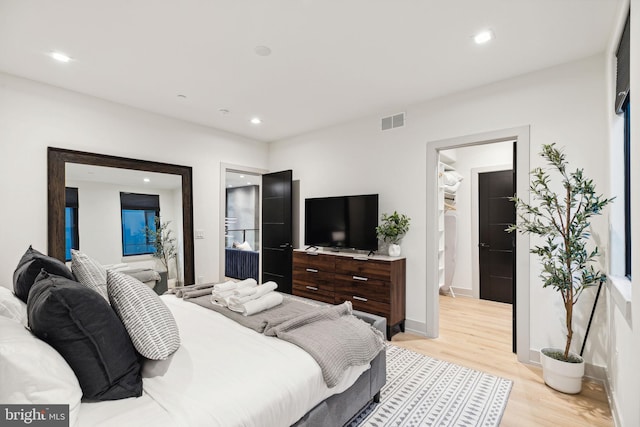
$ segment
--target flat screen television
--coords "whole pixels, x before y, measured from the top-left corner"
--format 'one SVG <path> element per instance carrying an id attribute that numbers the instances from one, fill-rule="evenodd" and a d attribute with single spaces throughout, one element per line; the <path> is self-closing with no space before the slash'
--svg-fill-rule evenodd
<path id="1" fill-rule="evenodd" d="M 366 250 L 375 252 L 378 248 L 378 241 L 375 228 L 378 224 L 378 194 L 316 198 L 305 198 L 305 245 L 309 246 Z"/>

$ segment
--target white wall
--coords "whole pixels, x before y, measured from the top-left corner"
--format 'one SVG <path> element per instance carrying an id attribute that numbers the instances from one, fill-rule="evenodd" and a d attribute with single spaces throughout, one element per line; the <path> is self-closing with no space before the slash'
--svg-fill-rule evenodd
<path id="1" fill-rule="evenodd" d="M 613 101 L 615 97 L 615 55 L 628 10 L 629 2 L 625 1 L 620 14 L 617 34 L 612 35 L 607 55 L 607 116 L 609 123 L 610 141 L 609 145 L 610 157 L 611 194 L 618 198 L 614 203 L 611 210 L 610 231 L 610 264 L 608 290 L 608 328 L 607 332 L 610 350 L 607 359 L 607 377 L 612 406 L 617 425 L 624 426 L 640 426 L 640 357 L 640 316 L 632 311 L 640 308 L 640 271 L 640 221 L 637 214 L 640 210 L 640 199 L 636 186 L 640 180 L 640 112 L 632 107 L 631 114 L 631 182 L 633 187 L 631 191 L 632 269 L 633 280 L 624 279 L 624 237 L 623 150 L 623 119 L 613 113 Z M 640 55 L 636 46 L 640 45 L 640 0 L 631 0 L 631 33 L 630 37 L 631 49 L 631 96 L 634 97 L 634 88 L 640 87 Z"/>
<path id="2" fill-rule="evenodd" d="M 477 257 L 477 251 L 474 251 L 474 244 L 478 231 L 473 225 L 475 218 L 476 224 L 478 215 L 477 206 L 477 188 L 473 188 L 473 178 L 472 174 L 474 169 L 506 166 L 510 167 L 513 161 L 513 142 L 502 142 L 469 147 L 465 147 L 451 150 L 445 150 L 445 155 L 453 156 L 456 160 L 453 166 L 456 172 L 464 177 L 456 193 L 456 210 L 449 213 L 455 215 L 457 224 L 456 237 L 456 264 L 452 284 L 454 291 L 465 295 L 478 297 L 479 293 L 477 278 L 472 277 L 474 257 Z"/>
<path id="3" fill-rule="evenodd" d="M 594 179 L 601 191 L 608 189 L 608 173 L 602 162 L 608 158 L 605 108 L 604 57 L 600 55 L 406 108 L 406 127 L 380 132 L 380 118 L 389 112 L 271 144 L 269 155 L 270 170 L 293 169 L 295 178 L 300 180 L 301 199 L 315 196 L 366 193 L 380 193 L 380 212 L 397 210 L 412 217 L 411 229 L 403 242 L 403 255 L 407 255 L 407 319 L 424 331 L 426 314 L 426 171 L 426 142 L 527 125 L 531 125 L 531 167 L 542 165 L 538 155 L 541 144 L 555 142 L 564 147 L 572 164 L 584 168 L 586 174 Z M 553 290 L 541 288 L 535 256 L 531 256 L 530 292 L 531 316 L 530 322 L 531 350 L 537 350 L 549 345 L 560 345 L 564 342 L 562 301 Z M 588 362 L 604 366 L 606 353 L 606 320 L 604 310 L 606 303 L 601 303 L 585 355 Z M 574 348 L 579 348 L 593 295 L 589 293 L 584 296 L 577 310 Z M 594 234 L 602 240 L 603 250 L 607 250 L 607 216 L 593 220 Z"/>
<path id="4" fill-rule="evenodd" d="M 193 171 L 194 228 L 204 230 L 205 239 L 195 239 L 195 265 L 196 277 L 203 276 L 205 280 L 216 280 L 220 277 L 219 264 L 219 234 L 220 166 L 221 162 L 266 168 L 268 145 L 213 129 L 169 118 L 5 74 L 0 74 L 0 183 L 0 200 L 9 201 L 0 212 L 1 235 L 4 243 L 0 248 L 0 284 L 11 288 L 12 275 L 19 259 L 30 244 L 44 253 L 47 249 L 47 146 L 191 166 Z"/>

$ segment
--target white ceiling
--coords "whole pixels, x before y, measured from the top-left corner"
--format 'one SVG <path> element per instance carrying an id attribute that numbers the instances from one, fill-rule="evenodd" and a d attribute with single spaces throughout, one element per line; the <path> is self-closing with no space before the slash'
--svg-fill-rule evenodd
<path id="1" fill-rule="evenodd" d="M 0 0 L 0 71 L 265 141 L 277 140 L 365 116 L 396 113 L 419 102 L 602 52 L 610 39 L 623 0 L 191 0 L 171 1 L 141 0 Z M 485 28 L 491 28 L 497 37 L 487 45 L 474 45 L 472 35 Z M 74 58 L 67 64 L 55 62 L 47 55 L 57 49 Z M 273 53 L 266 57 L 255 54 L 255 46 L 268 46 Z M 248 120 L 255 115 L 261 117 L 264 123 L 252 126 Z M 221 115 L 218 109 L 229 109 L 228 115 Z"/>

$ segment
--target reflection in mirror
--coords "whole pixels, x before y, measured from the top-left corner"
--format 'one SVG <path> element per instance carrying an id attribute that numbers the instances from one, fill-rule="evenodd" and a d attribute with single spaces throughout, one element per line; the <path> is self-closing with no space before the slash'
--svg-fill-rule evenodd
<path id="1" fill-rule="evenodd" d="M 125 271 L 151 269 L 161 272 L 167 270 L 168 287 L 179 284 L 183 275 L 182 261 L 183 257 L 182 248 L 182 205 L 181 176 L 73 163 L 67 163 L 65 168 L 67 200 L 65 210 L 65 250 L 66 260 L 71 260 L 70 251 L 72 247 L 86 253 L 104 265 L 126 264 Z M 146 230 L 156 230 L 156 216 L 162 224 L 166 224 L 166 230 L 175 241 L 176 258 L 165 263 L 157 257 L 152 234 Z M 162 292 L 165 280 L 157 290 Z"/>
<path id="2" fill-rule="evenodd" d="M 123 262 L 152 263 L 150 241 L 141 242 L 139 232 L 133 240 L 130 247 L 148 254 L 134 257 L 123 256 L 122 222 L 123 210 L 143 210 L 131 213 L 134 225 L 125 227 L 125 236 L 128 230 L 144 228 L 140 222 L 149 225 L 158 213 L 162 224 L 171 221 L 170 226 L 176 241 L 178 266 L 172 271 L 170 265 L 168 274 L 183 279 L 184 284 L 194 284 L 193 206 L 192 197 L 192 171 L 190 167 L 48 147 L 48 255 L 62 260 L 66 260 L 67 246 L 76 247 L 104 264 L 119 264 Z M 67 195 L 67 189 L 77 188 L 75 200 Z M 137 204 L 142 199 L 146 200 L 142 205 Z M 67 228 L 71 228 L 72 232 L 67 234 Z M 149 179 L 148 183 L 144 182 L 145 177 Z"/>

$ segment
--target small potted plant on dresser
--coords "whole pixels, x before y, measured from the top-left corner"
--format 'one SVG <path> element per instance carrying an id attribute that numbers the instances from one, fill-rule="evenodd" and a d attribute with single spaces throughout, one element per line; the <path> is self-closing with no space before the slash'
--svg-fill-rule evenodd
<path id="1" fill-rule="evenodd" d="M 375 228 L 378 238 L 389 244 L 388 249 L 388 254 L 391 256 L 396 257 L 400 256 L 401 250 L 399 243 L 409 230 L 410 218 L 403 214 L 399 214 L 395 211 L 389 215 L 385 213 L 382 213 L 381 224 Z"/>
<path id="2" fill-rule="evenodd" d="M 541 280 L 544 288 L 551 287 L 561 295 L 565 311 L 566 342 L 563 349 L 545 348 L 541 350 L 544 383 L 559 391 L 573 394 L 581 392 L 584 362 L 582 357 L 570 351 L 573 335 L 573 308 L 582 293 L 586 288 L 603 283 L 606 279 L 603 273 L 594 269 L 592 264 L 599 254 L 597 246 L 588 250 L 590 218 L 601 213 L 603 208 L 613 200 L 596 194 L 593 181 L 584 177 L 582 168 L 569 173 L 564 153 L 551 144 L 543 145 L 541 155 L 560 176 L 562 183 L 562 189 L 558 194 L 551 189 L 551 178 L 546 169 L 536 168 L 531 172 L 532 178 L 529 188 L 536 204 L 529 204 L 516 197 L 512 198 L 516 205 L 519 221 L 506 230 L 538 235 L 543 241 L 529 251 L 539 256 L 542 264 Z"/>

